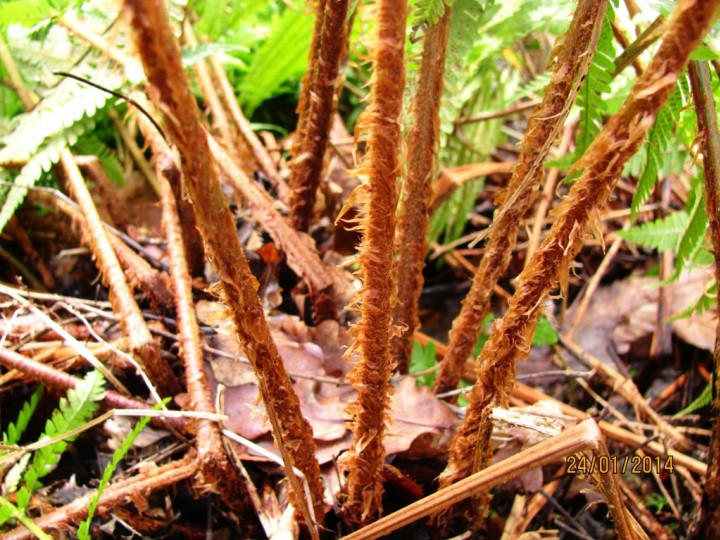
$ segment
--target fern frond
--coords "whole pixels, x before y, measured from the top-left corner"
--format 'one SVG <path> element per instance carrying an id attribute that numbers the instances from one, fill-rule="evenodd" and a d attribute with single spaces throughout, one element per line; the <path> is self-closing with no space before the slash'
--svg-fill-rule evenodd
<path id="1" fill-rule="evenodd" d="M 613 43 L 612 22 L 614 21 L 615 13 L 611 2 L 608 2 L 606 11 L 595 54 L 591 63 L 586 77 L 577 95 L 576 102 L 580 109 L 575 155 L 576 159 L 583 155 L 590 144 L 597 136 L 603 121 L 602 116 L 608 111 L 603 95 L 609 93 L 612 80 L 612 74 L 615 69 L 613 61 L 616 55 Z"/>
<path id="2" fill-rule="evenodd" d="M 636 226 L 629 229 L 617 232 L 618 236 L 626 240 L 650 249 L 656 249 L 660 252 L 675 248 L 679 243 L 686 229 L 689 220 L 689 216 L 687 212 L 683 210 L 671 214 L 663 218 Z"/>
<path id="3" fill-rule="evenodd" d="M 74 5 L 80 4 L 79 0 L 11 0 L 0 3 L 0 28 L 4 28 L 12 24 L 17 24 L 25 26 L 32 26 L 46 20 L 57 16 Z"/>
<path id="4" fill-rule="evenodd" d="M 684 74 L 679 81 L 675 90 L 666 103 L 660 110 L 648 138 L 646 163 L 643 172 L 638 181 L 631 205 L 631 219 L 635 218 L 639 209 L 648 199 L 658 179 L 660 173 L 664 168 L 665 155 L 669 148 L 675 124 L 684 101 L 683 95 L 687 90 L 683 91 L 683 80 L 687 86 L 687 76 Z"/>
<path id="5" fill-rule="evenodd" d="M 36 525 L 33 520 L 24 515 L 22 511 L 5 498 L 0 496 L 0 521 L 3 522 L 10 518 L 14 518 L 21 522 L 35 537 L 41 540 L 52 540 L 52 537 L 44 532 L 41 528 Z"/>
<path id="6" fill-rule="evenodd" d="M 699 315 L 706 311 L 709 311 L 717 306 L 718 282 L 713 278 L 706 286 L 701 296 L 694 302 L 684 310 L 668 319 L 670 322 L 688 318 L 694 314 L 698 314 Z"/>
<path id="7" fill-rule="evenodd" d="M 102 478 L 95 494 L 89 503 L 87 516 L 80 525 L 77 531 L 77 535 L 80 540 L 90 540 L 89 528 L 101 496 L 111 479 L 118 466 L 133 446 L 134 442 L 149 422 L 152 416 L 145 416 L 140 418 L 135 426 L 128 433 L 120 447 L 115 450 L 111 460 L 105 467 Z M 167 398 L 161 402 L 155 405 L 152 410 L 159 410 L 169 403 L 170 398 Z"/>
<path id="8" fill-rule="evenodd" d="M 51 138 L 42 149 L 33 155 L 13 180 L 13 185 L 0 199 L 2 206 L 0 210 L 0 230 L 1 232 L 19 205 L 23 202 L 28 190 L 39 180 L 43 173 L 49 171 L 53 164 L 59 161 L 61 152 L 68 146 L 76 142 L 79 135 L 94 125 L 90 119 L 84 122 L 78 122 L 60 134 Z M 6 182 L 12 179 L 6 170 L 0 169 L 0 180 Z"/>
<path id="9" fill-rule="evenodd" d="M 46 424 L 45 429 L 40 441 L 57 437 L 76 429 L 88 421 L 94 414 L 98 407 L 98 403 L 104 396 L 104 378 L 98 371 L 92 370 L 73 389 L 69 390 L 66 397 L 61 399 L 58 407 Z M 26 508 L 33 492 L 41 486 L 40 479 L 50 473 L 56 465 L 70 441 L 74 440 L 75 436 L 71 436 L 65 439 L 41 448 L 34 453 L 30 466 L 23 478 L 24 484 L 18 492 L 17 497 L 18 508 L 22 510 Z"/>
<path id="10" fill-rule="evenodd" d="M 30 398 L 23 406 L 18 415 L 16 422 L 11 422 L 8 426 L 7 430 L 2 434 L 3 445 L 15 445 L 19 443 L 21 437 L 28 425 L 30 420 L 36 409 L 43 392 L 43 387 L 39 385 Z"/>
<path id="11" fill-rule="evenodd" d="M 249 117 L 261 102 L 272 96 L 283 83 L 293 76 L 299 77 L 306 71 L 309 47 L 313 29 L 313 17 L 307 14 L 294 2 L 294 7 L 285 10 L 273 27 L 270 38 L 260 46 L 253 56 L 247 73 L 240 86 L 240 95 L 244 109 Z"/>
<path id="12" fill-rule="evenodd" d="M 93 135 L 85 135 L 74 146 L 74 151 L 79 154 L 90 155 L 97 157 L 107 177 L 115 184 L 119 186 L 123 185 L 125 180 L 122 165 L 114 153 L 103 142 Z"/>
<path id="13" fill-rule="evenodd" d="M 454 0 L 418 0 L 415 5 L 412 15 L 412 26 L 417 27 L 423 25 L 429 25 L 434 24 L 444 15 L 445 11 L 448 7 L 452 7 Z"/>

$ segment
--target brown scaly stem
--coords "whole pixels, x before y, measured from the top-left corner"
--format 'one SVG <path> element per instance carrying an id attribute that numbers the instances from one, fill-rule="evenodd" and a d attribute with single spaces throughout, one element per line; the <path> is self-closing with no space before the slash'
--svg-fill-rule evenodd
<path id="1" fill-rule="evenodd" d="M 449 5 L 440 19 L 426 31 L 417 87 L 412 107 L 412 125 L 408 137 L 407 176 L 400 206 L 395 244 L 396 260 L 395 271 L 398 293 L 398 300 L 394 314 L 394 325 L 405 328 L 402 334 L 392 339 L 393 357 L 397 365 L 396 369 L 401 373 L 407 373 L 413 342 L 414 331 L 419 327 L 418 304 L 423 284 L 423 270 L 427 249 L 426 231 L 429 219 L 428 211 L 432 195 L 432 182 L 435 176 L 436 160 L 440 120 L 439 115 L 441 98 L 444 86 L 444 71 L 451 16 Z"/>
<path id="2" fill-rule="evenodd" d="M 689 67 L 690 80 L 698 119 L 698 128 L 700 135 L 703 168 L 705 177 L 706 207 L 710 229 L 710 236 L 715 257 L 715 279 L 720 284 L 720 135 L 718 131 L 716 110 L 708 65 L 704 62 L 692 62 Z M 713 383 L 712 422 L 713 428 L 708 456 L 708 466 L 701 506 L 701 515 L 697 525 L 699 531 L 703 531 L 706 538 L 720 538 L 720 376 L 720 322 L 717 323 L 715 347 L 713 353 L 714 364 Z"/>
<path id="3" fill-rule="evenodd" d="M 659 109 L 672 91 L 680 73 L 687 63 L 690 54 L 698 45 L 715 17 L 719 1 L 685 0 L 679 3 L 668 25 L 668 31 L 651 63 L 633 87 L 629 96 L 618 112 L 607 123 L 581 159 L 577 169 L 584 171 L 555 212 L 555 222 L 548 236 L 518 279 L 518 285 L 505 317 L 495 323 L 492 333 L 478 358 L 478 377 L 472 391 L 466 417 L 452 442 L 449 464 L 440 477 L 440 486 L 447 486 L 477 470 L 485 468 L 492 454 L 490 443 L 491 424 L 489 415 L 493 406 L 507 406 L 509 393 L 516 382 L 515 362 L 527 358 L 543 300 L 556 285 L 566 286 L 569 265 L 582 247 L 582 243 L 599 211 L 607 201 L 626 161 L 639 149 L 646 132 L 653 123 Z"/>
<path id="4" fill-rule="evenodd" d="M 506 190 L 495 198 L 499 205 L 489 236 L 487 247 L 473 280 L 471 289 L 463 302 L 461 312 L 452 324 L 448 353 L 441 362 L 435 384 L 435 393 L 442 393 L 456 388 L 462 376 L 462 366 L 471 353 L 480 333 L 481 322 L 490 310 L 490 301 L 493 288 L 509 266 L 521 220 L 536 200 L 544 173 L 542 163 L 561 129 L 576 94 L 593 58 L 608 0 L 583 0 L 579 4 L 557 56 L 551 79 L 541 103 L 531 114 L 519 157 Z"/>
<path id="5" fill-rule="evenodd" d="M 180 172 L 170 153 L 156 155 L 156 173 L 160 185 L 164 228 L 168 243 L 170 274 L 173 281 L 177 311 L 178 340 L 185 369 L 185 377 L 190 403 L 190 410 L 197 412 L 214 413 L 213 400 L 204 367 L 200 331 L 196 316 L 192 293 L 192 286 L 183 246 L 182 234 L 173 192 L 167 177 L 172 176 L 179 182 Z M 201 492 L 208 492 L 218 494 L 229 508 L 246 523 L 254 521 L 256 517 L 245 485 L 229 461 L 225 453 L 219 426 L 216 422 L 200 419 L 197 424 L 195 440 L 200 470 L 195 486 Z"/>
<path id="6" fill-rule="evenodd" d="M 96 515 L 105 516 L 115 507 L 146 499 L 154 492 L 177 485 L 181 481 L 193 478 L 198 472 L 198 461 L 191 457 L 187 457 L 158 467 L 149 467 L 133 477 L 107 486 L 100 497 L 97 508 Z M 88 506 L 96 491 L 93 491 L 56 510 L 47 513 L 33 520 L 37 526 L 46 531 L 54 531 L 56 537 L 65 536 L 65 532 L 69 523 L 78 523 L 87 517 Z M 34 538 L 32 533 L 21 526 L 2 535 L 3 540 L 28 540 Z"/>
<path id="7" fill-rule="evenodd" d="M 241 345 L 257 376 L 259 390 L 265 404 L 272 431 L 284 462 L 295 504 L 314 537 L 318 535 L 314 516 L 323 517 L 322 486 L 311 426 L 302 416 L 298 399 L 271 335 L 257 291 L 258 284 L 251 272 L 236 233 L 234 221 L 217 178 L 197 106 L 181 63 L 179 46 L 171 30 L 164 2 L 160 0 L 126 0 L 124 4 L 134 35 L 134 40 L 156 101 L 163 112 L 169 137 L 178 148 L 184 180 L 197 217 L 198 226 L 206 245 L 208 255 L 220 277 L 224 299 L 228 306 Z M 293 470 L 295 466 L 305 475 L 310 491 L 310 501 L 305 495 L 300 479 Z"/>
<path id="8" fill-rule="evenodd" d="M 0 361 L 6 368 L 16 370 L 26 375 L 35 381 L 48 387 L 66 391 L 74 387 L 81 382 L 81 379 L 22 355 L 5 348 L 0 348 Z M 125 396 L 111 390 L 106 390 L 103 402 L 110 408 L 123 409 L 150 409 L 151 405 L 139 400 Z M 182 432 L 186 431 L 186 420 L 179 418 L 152 418 L 151 423 L 160 429 L 167 429 L 169 425 Z"/>
<path id="9" fill-rule="evenodd" d="M 385 452 L 382 441 L 389 402 L 390 380 L 394 365 L 391 354 L 392 317 L 396 296 L 392 275 L 395 216 L 397 197 L 396 179 L 400 172 L 400 120 L 405 74 L 404 46 L 407 5 L 406 0 L 380 0 L 377 4 L 377 32 L 374 53 L 374 79 L 371 91 L 371 104 L 360 122 L 368 131 L 368 151 L 360 171 L 368 175 L 369 184 L 360 188 L 360 197 L 366 200 L 366 215 L 361 220 L 363 235 L 358 257 L 363 285 L 357 296 L 360 307 L 360 320 L 353 328 L 354 348 L 359 354 L 358 363 L 349 376 L 358 393 L 357 400 L 347 408 L 353 419 L 353 445 L 346 458 L 345 464 L 349 473 L 344 492 L 343 513 L 350 526 L 358 526 L 374 520 L 382 511 L 382 469 Z"/>
<path id="10" fill-rule="evenodd" d="M 335 106 L 336 85 L 347 38 L 346 31 L 346 22 L 349 0 L 320 1 L 317 11 L 309 63 L 310 69 L 304 81 L 302 93 L 298 107 L 299 114 L 298 127 L 293 145 L 293 157 L 289 181 L 292 190 L 290 200 L 290 217 L 293 227 L 301 231 L 308 231 L 316 198 L 316 192 L 320 183 L 331 121 Z"/>

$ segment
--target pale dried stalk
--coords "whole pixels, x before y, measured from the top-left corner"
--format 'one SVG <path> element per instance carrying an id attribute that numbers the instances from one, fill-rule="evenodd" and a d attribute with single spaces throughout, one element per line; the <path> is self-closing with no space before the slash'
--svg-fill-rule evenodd
<path id="1" fill-rule="evenodd" d="M 345 488 L 344 515 L 352 527 L 375 520 L 382 510 L 382 472 L 385 450 L 382 442 L 389 403 L 390 380 L 393 370 L 391 351 L 392 317 L 396 297 L 392 274 L 395 216 L 397 197 L 396 179 L 400 171 L 400 121 L 405 75 L 404 53 L 407 0 L 380 0 L 377 4 L 377 30 L 374 53 L 374 78 L 371 90 L 371 103 L 362 121 L 368 132 L 368 149 L 361 171 L 368 175 L 368 185 L 360 187 L 359 196 L 366 202 L 365 215 L 361 221 L 363 236 L 358 257 L 363 285 L 357 296 L 360 306 L 360 320 L 353 328 L 354 348 L 359 354 L 359 360 L 349 377 L 358 392 L 357 400 L 347 408 L 353 419 L 353 446 L 346 456 L 345 464 L 349 472 Z"/>
<path id="2" fill-rule="evenodd" d="M 441 18 L 426 31 L 417 87 L 412 106 L 412 126 L 408 135 L 407 173 L 398 215 L 397 234 L 395 240 L 396 264 L 394 269 L 396 278 L 398 299 L 393 320 L 395 325 L 403 328 L 403 333 L 393 338 L 392 348 L 397 371 L 407 373 L 413 344 L 413 333 L 419 326 L 418 304 L 423 285 L 423 270 L 427 249 L 426 231 L 429 220 L 429 210 L 432 194 L 432 185 L 435 175 L 440 118 L 439 113 L 444 84 L 444 71 L 452 8 L 448 6 Z"/>
<path id="3" fill-rule="evenodd" d="M 282 456 L 296 505 L 313 535 L 318 535 L 312 513 L 320 518 L 323 514 L 321 479 L 311 427 L 302 416 L 298 399 L 271 335 L 257 291 L 258 284 L 251 272 L 237 236 L 233 219 L 218 181 L 197 106 L 181 63 L 179 47 L 171 29 L 163 0 L 126 0 L 124 4 L 133 30 L 135 43 L 142 59 L 145 71 L 165 118 L 168 135 L 179 151 L 184 180 L 198 219 L 198 226 L 206 245 L 208 255 L 220 276 L 224 299 L 228 306 L 241 345 L 257 376 L 259 390 L 265 404 L 272 431 Z M 302 471 L 309 483 L 312 500 L 307 501 L 300 480 L 293 472 L 293 465 Z"/>
<path id="4" fill-rule="evenodd" d="M 479 336 L 481 323 L 489 311 L 492 290 L 509 265 L 521 220 L 535 201 L 544 175 L 542 163 L 561 129 L 572 103 L 593 58 L 608 0 L 583 0 L 579 4 L 557 56 L 556 62 L 542 101 L 531 114 L 523 143 L 523 151 L 519 157 L 507 188 L 495 199 L 499 204 L 489 235 L 489 240 L 473 281 L 471 289 L 463 302 L 461 311 L 452 324 L 448 353 L 441 363 L 435 382 L 436 394 L 456 389 L 462 375 L 462 367 L 466 359 L 470 355 Z"/>
<path id="5" fill-rule="evenodd" d="M 698 129 L 700 136 L 706 195 L 706 206 L 715 261 L 715 281 L 720 284 L 720 135 L 718 131 L 716 110 L 709 69 L 706 62 L 692 62 L 689 68 L 692 91 L 698 118 Z M 720 382 L 720 319 L 716 327 L 716 339 L 713 353 L 714 365 L 713 414 L 713 429 L 708 459 L 708 468 L 702 502 L 701 517 L 698 524 L 699 530 L 704 531 L 707 538 L 720 537 Z M 720 311 L 720 300 L 717 307 Z"/>
<path id="6" fill-rule="evenodd" d="M 290 200 L 290 220 L 294 228 L 301 231 L 307 231 L 310 225 L 316 198 L 316 192 L 320 183 L 332 116 L 335 108 L 336 89 L 340 67 L 346 49 L 348 0 L 321 1 L 317 7 L 313 38 L 313 45 L 310 51 L 309 70 L 303 82 L 303 89 L 298 108 L 299 115 L 298 126 L 293 143 L 293 160 L 291 164 L 289 182 L 292 190 Z"/>
<path id="7" fill-rule="evenodd" d="M 606 125 L 582 158 L 578 168 L 585 170 L 556 211 L 556 220 L 548 236 L 518 279 L 518 286 L 505 317 L 495 323 L 492 334 L 478 358 L 478 380 L 471 393 L 467 415 L 452 444 L 448 466 L 439 479 L 441 486 L 449 485 L 486 465 L 492 453 L 489 444 L 491 428 L 489 413 L 492 407 L 507 405 L 509 393 L 516 381 L 515 362 L 527 357 L 543 299 L 559 282 L 564 288 L 569 265 L 582 246 L 582 241 L 595 216 L 608 199 L 625 163 L 641 145 L 646 131 L 653 123 L 657 112 L 672 90 L 679 74 L 687 63 L 690 54 L 698 45 L 715 17 L 718 1 L 682 0 L 669 21 L 666 36 L 648 68 L 635 84 L 625 103 Z"/>
<path id="8" fill-rule="evenodd" d="M 109 299 L 120 319 L 120 323 L 124 333 L 129 339 L 131 351 L 138 359 L 162 395 L 173 396 L 181 391 L 181 386 L 165 359 L 161 358 L 159 345 L 154 341 L 125 277 L 123 270 L 112 247 L 87 187 L 70 151 L 66 149 L 61 154 L 60 162 L 64 170 L 69 187 L 80 207 L 85 223 L 83 229 L 86 240 L 96 260 L 97 265 L 109 290 Z"/>

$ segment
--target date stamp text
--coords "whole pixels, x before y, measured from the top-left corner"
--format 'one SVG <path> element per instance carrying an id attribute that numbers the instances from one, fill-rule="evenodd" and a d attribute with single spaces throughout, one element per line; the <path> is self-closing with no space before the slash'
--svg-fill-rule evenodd
<path id="1" fill-rule="evenodd" d="M 627 473 L 634 474 L 646 474 L 666 472 L 670 474 L 674 474 L 673 456 L 643 456 L 633 455 L 619 456 L 595 455 L 587 456 L 583 454 L 579 454 L 566 457 L 567 473 L 587 475 L 598 473 L 603 474 L 611 473 L 623 475 Z"/>

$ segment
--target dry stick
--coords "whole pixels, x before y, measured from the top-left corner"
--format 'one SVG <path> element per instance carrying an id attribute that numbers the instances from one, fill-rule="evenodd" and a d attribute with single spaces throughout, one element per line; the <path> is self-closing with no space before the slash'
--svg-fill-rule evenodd
<path id="1" fill-rule="evenodd" d="M 192 293 L 192 286 L 184 251 L 181 229 L 174 197 L 168 176 L 179 178 L 180 173 L 170 153 L 156 154 L 156 174 L 160 185 L 164 228 L 168 243 L 170 273 L 173 280 L 177 310 L 177 326 L 181 357 L 184 362 L 186 384 L 188 391 L 191 410 L 196 412 L 215 413 L 213 400 L 204 368 L 199 326 L 196 318 Z M 207 420 L 198 420 L 195 440 L 200 468 L 197 486 L 201 492 L 217 493 L 229 508 L 245 522 L 252 520 L 254 515 L 247 490 L 225 453 L 218 423 Z"/>
<path id="2" fill-rule="evenodd" d="M 16 370 L 28 376 L 33 380 L 51 388 L 62 390 L 68 390 L 80 383 L 81 379 L 22 355 L 4 348 L 0 348 L 0 361 L 6 368 Z M 135 409 L 146 410 L 153 407 L 144 401 L 124 396 L 111 390 L 105 390 L 104 402 L 111 408 L 122 409 Z M 180 431 L 185 431 L 186 420 L 178 418 L 169 418 L 165 419 L 153 418 L 152 423 L 159 428 L 166 429 L 171 426 Z"/>
<path id="3" fill-rule="evenodd" d="M 353 419 L 353 445 L 344 464 L 349 472 L 344 492 L 343 513 L 351 527 L 374 521 L 382 511 L 382 470 L 385 450 L 382 442 L 389 403 L 390 379 L 394 365 L 391 354 L 392 316 L 396 298 L 392 276 L 395 215 L 397 196 L 396 179 L 400 172 L 400 163 L 402 98 L 405 81 L 405 31 L 407 12 L 407 0 L 379 0 L 376 6 L 377 12 L 374 57 L 374 79 L 371 90 L 371 102 L 361 122 L 368 132 L 368 150 L 359 172 L 369 175 L 368 185 L 358 188 L 360 197 L 364 198 L 366 215 L 361 218 L 363 234 L 358 257 L 362 287 L 357 296 L 360 309 L 360 320 L 352 329 L 355 340 L 354 348 L 359 354 L 359 360 L 349 377 L 358 392 L 357 400 L 347 408 Z"/>
<path id="4" fill-rule="evenodd" d="M 491 335 L 478 358 L 477 382 L 472 390 L 467 414 L 452 443 L 449 464 L 440 477 L 440 486 L 446 486 L 484 467 L 492 455 L 490 444 L 491 427 L 490 412 L 493 407 L 507 404 L 509 393 L 516 381 L 515 363 L 527 357 L 543 300 L 557 284 L 566 285 L 568 268 L 580 248 L 592 220 L 608 199 L 625 163 L 638 149 L 648 128 L 652 125 L 658 110 L 671 92 L 679 74 L 687 63 L 690 53 L 697 47 L 715 15 L 718 1 L 682 0 L 668 25 L 668 31 L 649 67 L 634 85 L 630 95 L 618 112 L 609 121 L 581 159 L 578 167 L 585 171 L 556 211 L 556 220 L 548 236 L 518 279 L 518 286 L 504 318 L 496 322 Z"/>
<path id="5" fill-rule="evenodd" d="M 492 289 L 508 267 L 521 220 L 536 199 L 540 182 L 544 175 L 542 163 L 561 128 L 593 57 L 608 0 L 583 0 L 579 4 L 558 55 L 557 60 L 542 102 L 531 114 L 523 145 L 523 152 L 519 157 L 505 193 L 499 194 L 496 199 L 500 205 L 491 228 L 485 252 L 473 280 L 471 289 L 463 302 L 461 312 L 453 322 L 448 353 L 444 358 L 435 381 L 435 393 L 442 393 L 456 388 L 462 376 L 462 367 L 466 359 L 471 353 L 479 335 L 481 322 L 489 311 Z"/>
<path id="6" fill-rule="evenodd" d="M 281 179 L 276 166 L 265 147 L 251 128 L 249 121 L 245 118 L 235 97 L 233 89 L 228 79 L 222 64 L 216 55 L 210 55 L 209 60 L 216 79 L 219 83 L 223 99 L 239 131 L 250 148 L 258 164 L 270 183 L 276 190 L 281 201 L 287 203 L 290 196 L 289 189 L 286 183 Z"/>
<path id="7" fill-rule="evenodd" d="M 570 336 L 559 333 L 558 337 L 561 343 L 574 357 L 597 373 L 612 390 L 620 395 L 630 404 L 637 408 L 643 416 L 652 421 L 661 433 L 670 440 L 673 446 L 683 451 L 692 451 L 693 446 L 682 433 L 665 421 L 650 405 L 638 389 L 632 379 L 626 377 L 601 361 L 597 358 L 583 350 L 580 346 L 573 342 Z"/>
<path id="8" fill-rule="evenodd" d="M 716 111 L 709 69 L 705 62 L 692 62 L 689 67 L 691 86 L 697 112 L 705 181 L 707 215 L 709 219 L 710 233 L 715 259 L 715 279 L 720 284 L 720 135 L 718 131 Z M 720 322 L 717 323 L 715 347 L 713 353 L 714 364 L 713 383 L 713 428 L 708 458 L 708 469 L 701 509 L 701 515 L 698 525 L 699 529 L 705 532 L 707 538 L 720 538 L 720 385 Z"/>
<path id="9" fill-rule="evenodd" d="M 291 163 L 289 183 L 292 189 L 290 197 L 290 220 L 293 227 L 301 231 L 308 231 L 312 219 L 317 190 L 320 183 L 332 116 L 335 108 L 336 89 L 340 67 L 346 49 L 347 31 L 346 22 L 349 0 L 323 0 L 318 5 L 309 62 L 310 68 L 305 78 L 298 108 L 299 116 L 298 127 L 293 143 L 293 159 Z"/>
<path id="10" fill-rule="evenodd" d="M 413 345 L 413 333 L 419 326 L 418 304 L 423 285 L 423 270 L 427 249 L 426 232 L 429 220 L 429 210 L 432 194 L 432 184 L 435 174 L 440 119 L 439 114 L 444 84 L 444 71 L 451 16 L 451 7 L 447 6 L 441 18 L 426 31 L 417 85 L 412 105 L 412 124 L 407 139 L 407 173 L 398 215 L 397 234 L 395 240 L 396 263 L 394 268 L 398 298 L 393 320 L 395 325 L 404 329 L 402 334 L 394 337 L 392 343 L 392 352 L 397 372 L 407 373 Z"/>
<path id="11" fill-rule="evenodd" d="M 137 49 L 143 61 L 144 69 L 166 121 L 167 133 L 179 151 L 185 183 L 198 219 L 198 226 L 206 245 L 208 254 L 220 277 L 225 301 L 228 305 L 241 345 L 257 376 L 259 390 L 265 404 L 272 431 L 282 456 L 295 502 L 314 537 L 318 535 L 312 513 L 320 518 L 323 514 L 322 498 L 323 492 L 311 426 L 302 416 L 298 399 L 271 335 L 257 291 L 258 284 L 251 272 L 236 233 L 234 221 L 217 178 L 197 106 L 181 63 L 179 46 L 171 30 L 164 2 L 160 0 L 126 0 L 123 5 L 128 13 Z M 307 501 L 299 478 L 293 473 L 293 465 L 302 471 L 309 484 L 312 500 Z"/>
<path id="12" fill-rule="evenodd" d="M 161 357 L 159 345 L 154 341 L 125 277 L 123 270 L 111 245 L 91 196 L 71 153 L 66 148 L 61 154 L 61 164 L 65 172 L 68 185 L 80 207 L 85 225 L 84 230 L 89 247 L 95 257 L 98 267 L 109 290 L 109 298 L 114 310 L 120 317 L 120 324 L 125 334 L 129 339 L 131 351 L 139 360 L 153 382 L 158 388 L 161 394 L 173 396 L 181 391 L 181 386 L 166 360 Z"/>
<path id="13" fill-rule="evenodd" d="M 16 216 L 13 216 L 7 224 L 5 231 L 13 237 L 14 237 L 24 252 L 25 256 L 38 272 L 39 276 L 42 281 L 41 285 L 47 290 L 54 290 L 56 285 L 54 277 L 51 271 L 43 258 L 39 254 L 26 230 L 22 226 Z"/>
<path id="14" fill-rule="evenodd" d="M 134 477 L 119 481 L 107 486 L 100 497 L 97 508 L 96 515 L 101 516 L 107 515 L 113 508 L 130 503 L 146 501 L 151 494 L 162 489 L 170 488 L 182 481 L 193 477 L 197 474 L 198 466 L 197 460 L 186 457 L 181 460 L 170 462 L 161 466 L 149 466 Z M 96 492 L 92 491 L 68 504 L 34 519 L 34 523 L 43 530 L 55 530 L 59 538 L 61 529 L 67 529 L 68 523 L 77 523 L 86 518 L 91 499 L 95 496 Z M 30 530 L 19 527 L 2 535 L 3 540 L 28 540 L 34 537 Z"/>
<path id="15" fill-rule="evenodd" d="M 417 520 L 448 508 L 476 494 L 485 492 L 492 488 L 535 468 L 559 462 L 568 456 L 583 452 L 590 451 L 594 456 L 609 458 L 609 453 L 596 423 L 592 420 L 586 420 L 573 427 L 569 428 L 557 435 L 518 453 L 514 456 L 491 466 L 464 479 L 455 484 L 441 489 L 436 492 L 345 537 L 346 540 L 371 540 L 387 534 Z M 619 537 L 624 539 L 643 538 L 643 532 L 635 530 L 633 520 L 624 509 L 613 474 L 608 472 L 599 483 L 615 521 Z"/>

